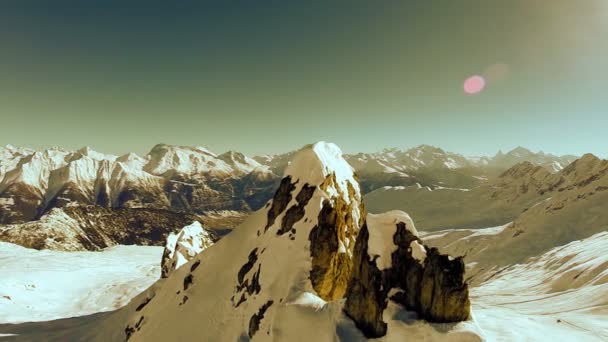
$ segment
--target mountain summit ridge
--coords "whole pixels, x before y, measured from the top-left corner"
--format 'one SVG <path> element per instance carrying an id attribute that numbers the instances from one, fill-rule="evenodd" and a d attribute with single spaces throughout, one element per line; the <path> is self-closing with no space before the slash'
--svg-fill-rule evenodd
<path id="1" fill-rule="evenodd" d="M 144 156 L 130 153 L 119 156 L 97 152 L 88 146 L 75 151 L 53 148 L 42 151 L 11 146 L 0 147 L 0 224 L 20 223 L 37 219 L 53 208 L 74 205 L 97 205 L 110 208 L 157 208 L 199 214 L 209 211 L 222 210 L 255 211 L 268 200 L 295 152 L 272 156 L 250 157 L 234 150 L 218 155 L 206 148 L 157 144 Z M 354 167 L 359 177 L 362 192 L 367 193 L 386 186 L 406 186 L 418 183 L 424 186 L 454 188 L 472 188 L 480 184 L 495 169 L 503 171 L 527 158 L 535 165 L 547 166 L 552 173 L 561 170 L 568 160 L 550 155 L 519 151 L 520 157 L 505 157 L 495 162 L 491 159 L 475 160 L 428 145 L 421 145 L 407 150 L 387 149 L 377 153 L 362 153 L 344 156 L 347 162 Z"/>

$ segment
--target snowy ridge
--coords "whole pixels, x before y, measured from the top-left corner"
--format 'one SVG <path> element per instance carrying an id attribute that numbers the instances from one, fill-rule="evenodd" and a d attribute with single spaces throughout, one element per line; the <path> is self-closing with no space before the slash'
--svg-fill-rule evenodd
<path id="1" fill-rule="evenodd" d="M 331 195 L 338 196 L 337 190 L 345 194 L 348 193 L 348 184 L 353 187 L 356 194 L 360 196 L 360 191 L 358 182 L 354 178 L 354 170 L 342 157 L 342 152 L 338 146 L 331 143 L 320 142 L 305 147 L 296 154 L 286 169 L 284 176 L 290 176 L 295 180 L 301 180 L 310 184 L 321 184 L 331 173 L 335 174 L 337 183 L 337 188 L 330 188 Z"/>

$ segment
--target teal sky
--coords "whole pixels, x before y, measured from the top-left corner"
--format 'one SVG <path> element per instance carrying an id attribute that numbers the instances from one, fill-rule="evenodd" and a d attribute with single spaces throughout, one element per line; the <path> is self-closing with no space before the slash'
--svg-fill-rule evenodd
<path id="1" fill-rule="evenodd" d="M 11 144 L 40 148 L 57 145 L 72 149 L 89 145 L 100 151 L 119 154 L 129 151 L 144 153 L 157 143 L 206 146 L 219 153 L 233 148 L 249 154 L 283 152 L 320 139 L 336 142 L 345 152 L 374 151 L 387 147 L 409 147 L 425 143 L 468 155 L 484 155 L 521 146 L 558 154 L 580 154 L 589 152 L 608 157 L 608 0 L 535 0 L 487 1 L 420 0 L 394 1 L 179 1 L 149 1 L 144 5 L 123 1 L 60 1 L 13 1 L 20 5 L 0 4 L 0 145 Z M 486 87 L 474 96 L 464 93 L 463 81 L 474 74 L 486 78 Z"/>

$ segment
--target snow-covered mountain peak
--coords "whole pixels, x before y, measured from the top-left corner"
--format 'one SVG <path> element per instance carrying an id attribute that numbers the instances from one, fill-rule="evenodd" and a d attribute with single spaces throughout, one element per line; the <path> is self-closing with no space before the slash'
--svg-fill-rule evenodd
<path id="1" fill-rule="evenodd" d="M 176 172 L 181 174 L 190 175 L 197 173 L 211 173 L 215 175 L 231 173 L 232 168 L 214 154 L 203 148 L 189 147 L 160 144 L 155 146 L 148 154 L 149 161 L 144 170 L 155 175 L 161 175 L 167 172 Z"/>
<path id="2" fill-rule="evenodd" d="M 294 263 L 302 264 L 305 269 L 299 273 L 310 274 L 305 282 L 309 283 L 307 290 L 325 300 L 341 298 L 346 288 L 355 238 L 362 224 L 363 210 L 360 191 L 352 169 L 342 157 L 342 152 L 335 144 L 321 142 L 304 147 L 296 153 L 285 171 L 285 176 L 268 207 L 266 223 L 263 236 L 281 236 L 284 242 L 291 244 L 292 258 L 300 259 Z M 301 251 L 295 255 L 295 250 Z"/>
<path id="3" fill-rule="evenodd" d="M 205 154 L 208 154 L 214 157 L 217 157 L 218 155 L 207 148 L 202 146 L 197 146 L 193 148 L 193 149 Z M 180 148 L 187 148 L 189 147 L 180 146 Z"/>
<path id="4" fill-rule="evenodd" d="M 359 183 L 355 180 L 353 168 L 349 165 L 343 157 L 342 152 L 338 146 L 332 143 L 322 142 L 306 146 L 296 153 L 286 169 L 284 176 L 290 176 L 293 180 L 297 180 L 311 184 L 320 184 L 324 182 L 328 176 L 334 175 L 336 183 L 337 189 L 343 193 L 348 194 L 350 185 L 359 198 L 360 196 Z"/>
<path id="5" fill-rule="evenodd" d="M 269 169 L 265 166 L 264 166 L 255 160 L 246 156 L 242 153 L 235 151 L 229 151 L 218 156 L 218 159 L 222 160 L 234 169 L 238 173 L 246 174 L 251 172 L 257 169 L 259 172 L 263 169 Z"/>
<path id="6" fill-rule="evenodd" d="M 118 162 L 126 163 L 137 162 L 144 162 L 147 160 L 146 159 L 136 154 L 131 152 L 120 156 L 115 160 Z"/>
<path id="7" fill-rule="evenodd" d="M 90 147 L 86 146 L 74 152 L 71 157 L 72 160 L 76 160 L 85 157 L 98 161 L 105 160 L 115 160 L 117 157 L 113 155 L 108 155 L 101 153 L 98 152 L 94 150 Z"/>

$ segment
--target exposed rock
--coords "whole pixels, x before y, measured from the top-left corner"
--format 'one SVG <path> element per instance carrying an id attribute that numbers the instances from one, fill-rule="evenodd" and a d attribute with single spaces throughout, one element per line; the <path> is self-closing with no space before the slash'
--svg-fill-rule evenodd
<path id="1" fill-rule="evenodd" d="M 353 272 L 346 295 L 345 311 L 354 321 L 367 337 L 380 337 L 386 334 L 387 324 L 381 319 L 389 299 L 402 304 L 405 308 L 416 312 L 420 318 L 433 322 L 455 322 L 469 319 L 470 303 L 468 296 L 468 286 L 464 280 L 464 263 L 461 258 L 453 258 L 440 254 L 436 248 L 426 248 L 418 237 L 412 222 L 402 222 L 395 212 L 383 214 L 382 220 L 374 219 L 374 224 L 370 224 L 370 219 L 362 228 L 355 245 Z M 397 289 L 398 295 L 388 298 L 392 289 Z M 390 254 L 390 264 L 383 263 Z M 390 218 L 394 218 L 393 224 L 387 224 Z"/>
<path id="2" fill-rule="evenodd" d="M 205 249 L 211 246 L 217 238 L 211 233 L 205 230 L 199 222 L 196 221 L 191 224 L 182 228 L 179 232 L 169 234 L 161 262 L 161 277 L 166 278 L 169 274 L 183 265 Z"/>
<path id="3" fill-rule="evenodd" d="M 265 229 L 265 231 L 271 226 L 273 225 L 278 215 L 282 213 L 287 207 L 292 198 L 291 192 L 296 188 L 296 183 L 291 183 L 291 176 L 287 176 L 282 179 L 278 189 L 277 190 L 274 195 L 271 206 L 267 214 L 267 223 Z"/>
<path id="4" fill-rule="evenodd" d="M 289 208 L 283 217 L 281 227 L 277 232 L 278 235 L 283 235 L 289 231 L 293 230 L 293 225 L 304 217 L 305 211 L 305 207 L 312 196 L 316 188 L 315 186 L 311 186 L 305 183 L 304 185 L 296 197 L 297 204 Z"/>
<path id="5" fill-rule="evenodd" d="M 193 276 L 192 274 L 188 274 L 184 279 L 183 283 L 183 287 L 184 291 L 188 289 L 191 284 L 192 286 L 193 282 Z"/>
<path id="6" fill-rule="evenodd" d="M 274 301 L 270 300 L 260 307 L 260 308 L 257 313 L 252 316 L 249 322 L 249 338 L 252 338 L 259 329 L 261 320 L 264 318 L 264 314 L 273 303 L 273 302 Z"/>
<path id="7" fill-rule="evenodd" d="M 150 296 L 152 297 L 146 297 L 142 303 L 138 306 L 137 307 L 135 311 L 137 312 L 142 310 L 153 298 L 155 296 Z"/>
<path id="8" fill-rule="evenodd" d="M 347 194 L 343 193 L 337 182 L 335 174 L 330 174 L 320 186 L 321 190 L 335 189 L 339 195 L 323 201 L 323 206 L 318 216 L 318 224 L 313 227 L 309 234 L 310 246 L 310 252 L 312 259 L 312 267 L 310 273 L 310 278 L 314 289 L 323 300 L 329 301 L 342 298 L 346 290 L 351 274 L 353 249 L 355 248 L 355 239 L 363 220 L 363 205 L 359 194 L 350 183 L 347 183 Z"/>
<path id="9" fill-rule="evenodd" d="M 235 293 L 232 297 L 233 306 L 237 307 L 245 301 L 246 301 L 249 296 L 260 292 L 261 288 L 259 280 L 261 269 L 261 264 L 258 264 L 257 272 L 254 272 L 251 278 L 245 278 L 253 268 L 258 260 L 258 251 L 255 247 L 248 256 L 248 260 L 239 270 L 237 277 L 237 284 L 235 289 Z"/>

